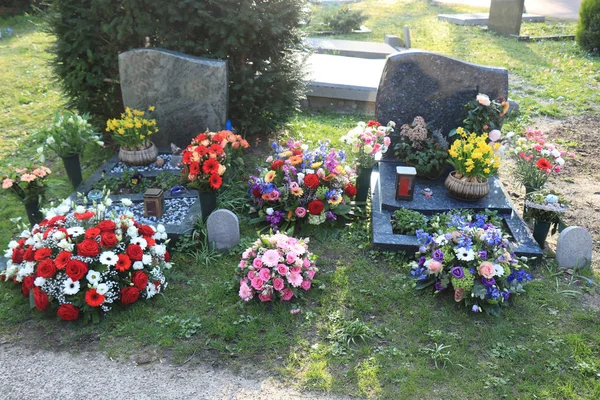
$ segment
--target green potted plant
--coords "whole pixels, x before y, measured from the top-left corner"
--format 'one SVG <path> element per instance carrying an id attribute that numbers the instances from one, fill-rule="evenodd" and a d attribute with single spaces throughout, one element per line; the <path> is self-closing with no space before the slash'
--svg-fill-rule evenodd
<path id="1" fill-rule="evenodd" d="M 420 212 L 404 208 L 400 208 L 394 212 L 392 219 L 392 226 L 395 233 L 407 235 L 414 235 L 418 229 L 426 230 L 428 226 L 428 220 L 426 216 Z"/>
<path id="2" fill-rule="evenodd" d="M 414 166 L 417 171 L 417 176 L 434 180 L 439 179 L 447 165 L 448 153 L 448 142 L 443 136 L 440 131 L 431 131 L 428 127 L 423 117 L 418 116 L 413 120 L 412 124 L 406 124 L 401 127 L 399 140 L 394 146 L 394 154 L 400 161 L 410 166 Z"/>
<path id="3" fill-rule="evenodd" d="M 531 193 L 527 195 L 525 217 L 534 221 L 534 228 L 533 235 L 535 240 L 542 248 L 545 247 L 545 243 L 549 232 L 555 234 L 562 222 L 560 217 L 562 213 L 568 210 L 569 203 L 562 195 L 552 192 L 542 190 Z"/>
<path id="4" fill-rule="evenodd" d="M 150 141 L 150 136 L 158 131 L 156 120 L 146 118 L 147 113 L 152 113 L 156 107 L 150 106 L 147 112 L 127 107 L 120 119 L 113 119 L 107 121 L 106 131 L 112 133 L 113 140 L 120 146 L 119 153 L 119 160 L 129 165 L 138 166 L 147 165 L 155 161 L 158 155 L 158 150 L 154 144 Z"/>
<path id="5" fill-rule="evenodd" d="M 80 160 L 80 156 L 84 151 L 87 146 L 91 143 L 103 146 L 104 144 L 89 122 L 89 114 L 78 115 L 80 114 L 66 111 L 61 114 L 56 113 L 53 123 L 42 132 L 45 137 L 45 146 L 51 150 L 62 159 L 68 178 L 74 188 L 78 187 L 82 180 Z"/>
<path id="6" fill-rule="evenodd" d="M 25 207 L 28 219 L 33 226 L 42 220 L 42 215 L 40 211 L 40 203 L 42 203 L 46 188 L 45 179 L 52 171 L 44 166 L 30 166 L 23 168 L 14 168 L 3 174 L 2 183 L 2 188 L 11 192 L 22 201 Z"/>

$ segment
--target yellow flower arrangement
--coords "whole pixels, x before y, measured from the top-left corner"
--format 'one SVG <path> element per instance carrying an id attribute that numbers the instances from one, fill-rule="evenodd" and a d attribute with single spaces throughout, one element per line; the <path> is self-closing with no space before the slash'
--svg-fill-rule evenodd
<path id="1" fill-rule="evenodd" d="M 453 143 L 448 152 L 451 157 L 449 161 L 454 167 L 458 174 L 457 178 L 465 177 L 471 180 L 475 179 L 480 180 L 484 180 L 497 172 L 500 165 L 500 159 L 496 153 L 498 146 L 487 143 L 486 136 L 479 136 L 474 133 L 468 133 L 462 128 L 457 128 L 457 134 L 461 137 Z"/>
<path id="2" fill-rule="evenodd" d="M 156 120 L 146 118 L 146 112 L 139 110 L 127 107 L 124 114 L 123 112 L 120 119 L 108 119 L 106 126 L 106 132 L 112 132 L 114 140 L 120 147 L 131 150 L 137 149 L 138 150 L 148 147 L 149 143 L 149 136 L 158 131 Z M 154 111 L 155 107 L 153 106 L 148 108 L 149 112 Z"/>

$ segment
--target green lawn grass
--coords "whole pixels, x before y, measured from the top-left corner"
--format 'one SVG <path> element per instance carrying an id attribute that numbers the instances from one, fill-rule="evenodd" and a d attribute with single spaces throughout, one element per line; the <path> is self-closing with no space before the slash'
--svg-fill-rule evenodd
<path id="1" fill-rule="evenodd" d="M 0 284 L 0 334 L 7 341 L 23 341 L 37 347 L 72 351 L 102 349 L 113 357 L 124 357 L 156 350 L 176 364 L 214 362 L 253 376 L 259 368 L 302 388 L 390 399 L 600 398 L 600 310 L 586 305 L 597 287 L 592 271 L 581 272 L 586 277 L 572 276 L 558 270 L 550 260 L 532 270 L 535 279 L 500 319 L 470 312 L 446 295 L 435 297 L 426 293 L 415 293 L 407 277 L 406 255 L 371 251 L 368 220 L 320 230 L 306 228 L 300 233 L 311 237 L 310 250 L 318 255 L 319 281 L 303 299 L 287 304 L 244 304 L 239 300 L 233 270 L 244 247 L 255 239 L 256 231 L 242 210 L 244 183 L 240 182 L 220 197 L 221 203 L 239 212 L 243 239 L 239 247 L 219 257 L 199 247 L 190 254 L 176 254 L 168 279 L 170 283 L 164 295 L 143 304 L 111 312 L 99 325 L 60 322 L 52 315 L 29 310 L 28 303 L 15 286 Z M 370 40 L 380 40 L 384 33 L 399 33 L 406 22 L 412 25 L 414 46 L 447 53 L 476 62 L 507 66 L 511 71 L 511 86 L 518 78 L 520 98 L 525 114 L 510 123 L 516 126 L 539 114 L 549 115 L 548 91 L 564 94 L 564 100 L 554 99 L 561 116 L 596 108 L 598 83 L 592 73 L 598 70 L 599 61 L 583 54 L 571 43 L 520 43 L 471 28 L 461 28 L 435 22 L 435 13 L 449 8 L 432 7 L 426 2 L 381 2 L 379 8 L 367 1 L 356 4 L 369 12 L 367 24 L 376 30 Z M 15 27 L 19 36 L 0 42 L 0 96 L 2 115 L 0 122 L 0 167 L 33 158 L 36 146 L 31 135 L 64 103 L 46 65 L 51 38 L 41 32 L 36 18 L 0 19 L 0 27 Z M 340 138 L 360 117 L 303 113 L 286 125 L 286 134 L 312 141 L 328 137 L 338 146 Z M 2 193 L 0 213 L 0 245 L 4 246 L 14 229 L 8 218 L 23 214 L 20 203 Z M 56 181 L 50 195 L 56 198 L 70 192 L 61 165 L 53 159 Z M 85 158 L 87 175 L 98 162 L 88 154 Z M 544 72 L 562 65 L 563 73 Z M 299 307 L 300 314 L 289 313 Z"/>

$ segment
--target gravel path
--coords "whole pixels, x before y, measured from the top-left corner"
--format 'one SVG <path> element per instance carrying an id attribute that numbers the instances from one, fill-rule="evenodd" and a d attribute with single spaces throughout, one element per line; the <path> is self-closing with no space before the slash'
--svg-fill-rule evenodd
<path id="1" fill-rule="evenodd" d="M 86 398 L 101 399 L 192 399 L 265 400 L 334 399 L 339 400 L 348 398 L 316 393 L 302 393 L 288 389 L 271 379 L 256 381 L 237 376 L 226 370 L 218 370 L 205 366 L 187 366 L 179 367 L 158 363 L 143 365 L 137 365 L 133 362 L 112 361 L 100 353 L 86 353 L 72 354 L 64 352 L 35 351 L 12 344 L 0 344 L 0 376 L 2 380 L 0 391 L 0 399 L 24 399 L 28 398 L 65 400 Z"/>

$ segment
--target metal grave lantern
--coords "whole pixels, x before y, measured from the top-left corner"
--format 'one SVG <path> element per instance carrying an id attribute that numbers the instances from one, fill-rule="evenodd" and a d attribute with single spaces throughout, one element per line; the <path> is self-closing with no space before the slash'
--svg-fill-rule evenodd
<path id="1" fill-rule="evenodd" d="M 413 167 L 398 166 L 396 169 L 396 200 L 413 201 L 415 183 L 416 179 L 416 169 Z"/>
<path id="2" fill-rule="evenodd" d="M 162 218 L 164 207 L 164 190 L 155 188 L 151 188 L 146 190 L 144 194 L 144 213 L 145 217 L 153 216 L 158 218 Z"/>

